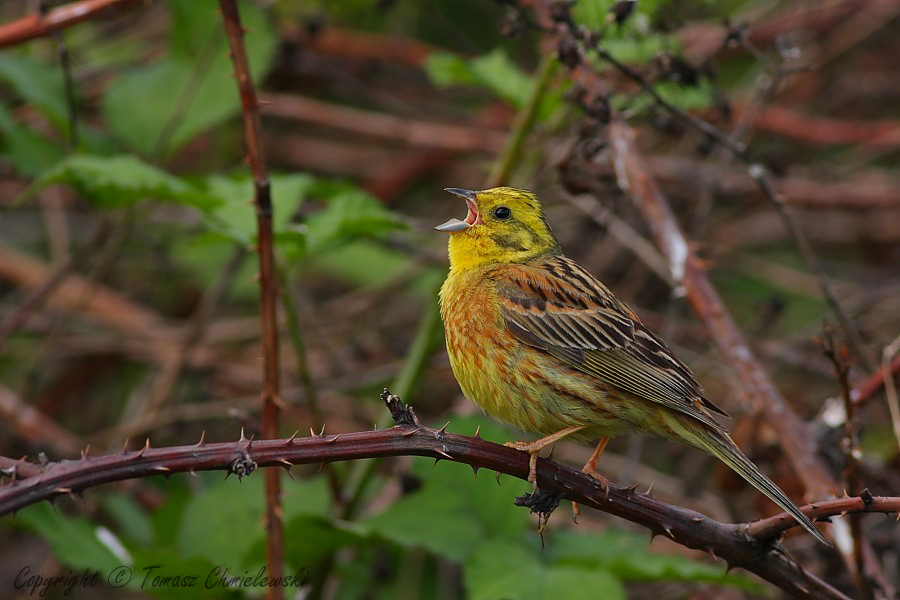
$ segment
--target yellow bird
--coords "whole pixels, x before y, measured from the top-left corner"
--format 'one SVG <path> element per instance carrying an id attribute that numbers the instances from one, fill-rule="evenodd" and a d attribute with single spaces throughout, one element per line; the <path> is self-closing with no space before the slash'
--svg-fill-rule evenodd
<path id="1" fill-rule="evenodd" d="M 625 303 L 616 298 L 608 288 L 563 253 L 544 216 L 540 202 L 534 194 L 520 189 L 500 187 L 482 191 L 446 189 L 465 200 L 469 212 L 464 220 L 452 219 L 434 229 L 449 233 L 450 272 L 440 291 L 441 312 L 445 327 L 447 347 L 452 369 L 465 395 L 493 417 L 547 437 L 528 443 L 509 444 L 531 454 L 529 481 L 536 484 L 536 463 L 539 450 L 566 436 L 582 441 L 601 440 L 583 470 L 607 486 L 607 480 L 595 471 L 595 465 L 610 436 L 634 430 L 670 438 L 705 451 L 717 457 L 791 515 L 818 540 L 828 545 L 828 541 L 775 483 L 771 482 L 739 449 L 712 414 L 726 414 L 706 398 L 692 373 Z"/>

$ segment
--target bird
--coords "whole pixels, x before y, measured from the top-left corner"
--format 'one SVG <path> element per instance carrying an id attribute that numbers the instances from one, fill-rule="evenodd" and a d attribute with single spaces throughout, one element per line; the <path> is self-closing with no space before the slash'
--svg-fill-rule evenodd
<path id="1" fill-rule="evenodd" d="M 451 368 L 465 396 L 494 418 L 545 437 L 532 441 L 506 444 L 529 453 L 529 481 L 537 489 L 536 466 L 540 450 L 564 437 L 585 443 L 600 439 L 582 471 L 599 481 L 608 491 L 608 480 L 596 471 L 596 465 L 610 437 L 635 430 L 690 445 L 715 456 L 778 505 L 819 541 L 831 545 L 809 518 L 743 454 L 717 419 L 728 415 L 707 398 L 692 372 L 640 318 L 604 284 L 563 253 L 547 221 L 541 204 L 535 193 L 512 187 L 498 187 L 481 191 L 452 188 L 444 190 L 465 200 L 468 212 L 463 220 L 453 218 L 433 228 L 448 234 L 449 271 L 438 296 Z"/>

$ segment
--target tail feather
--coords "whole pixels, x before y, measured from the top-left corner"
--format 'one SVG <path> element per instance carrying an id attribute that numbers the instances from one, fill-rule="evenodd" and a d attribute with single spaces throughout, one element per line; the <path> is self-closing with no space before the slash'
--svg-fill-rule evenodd
<path id="1" fill-rule="evenodd" d="M 763 474 L 741 451 L 725 432 L 706 430 L 704 435 L 697 440 L 700 446 L 724 462 L 732 469 L 784 510 L 794 517 L 804 528 L 821 542 L 830 547 L 830 543 L 807 516 L 794 504 L 780 488 Z"/>

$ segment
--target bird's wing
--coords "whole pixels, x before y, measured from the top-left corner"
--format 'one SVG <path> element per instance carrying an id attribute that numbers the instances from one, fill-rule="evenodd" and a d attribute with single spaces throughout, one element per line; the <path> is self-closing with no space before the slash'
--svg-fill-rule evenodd
<path id="1" fill-rule="evenodd" d="M 522 342 L 545 352 L 613 387 L 689 415 L 715 428 L 721 428 L 707 411 L 728 415 L 703 396 L 702 389 L 687 366 L 674 356 L 664 342 L 643 325 L 635 313 L 617 298 L 599 281 L 572 261 L 562 256 L 555 256 L 538 265 L 518 265 L 496 270 L 490 275 L 497 285 L 507 329 Z"/>

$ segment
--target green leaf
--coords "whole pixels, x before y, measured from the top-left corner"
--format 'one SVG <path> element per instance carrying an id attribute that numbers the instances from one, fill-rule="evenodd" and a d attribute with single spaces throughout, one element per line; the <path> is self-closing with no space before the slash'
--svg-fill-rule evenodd
<path id="1" fill-rule="evenodd" d="M 622 583 L 608 572 L 594 568 L 589 569 L 572 566 L 552 566 L 541 563 L 539 550 L 506 541 L 491 540 L 477 549 L 464 566 L 464 581 L 471 600 L 536 600 L 553 597 L 565 598 L 575 600 L 593 600 L 600 598 L 614 600 L 626 598 Z"/>
<path id="2" fill-rule="evenodd" d="M 99 527 L 88 520 L 80 517 L 68 517 L 60 514 L 48 503 L 41 503 L 27 508 L 19 512 L 11 524 L 22 525 L 39 534 L 50 543 L 57 558 L 64 564 L 74 569 L 90 569 L 108 573 L 118 566 L 130 563 L 131 558 L 117 539 L 108 529 Z"/>
<path id="3" fill-rule="evenodd" d="M 230 176 L 215 175 L 204 180 L 201 185 L 205 193 L 218 199 L 218 205 L 206 223 L 215 231 L 247 247 L 255 242 L 258 226 L 253 202 L 255 192 L 253 182 L 249 174 L 243 173 Z M 315 178 L 306 174 L 289 174 L 287 175 L 271 175 L 270 180 L 273 208 L 273 229 L 276 235 L 285 235 L 298 234 L 302 238 L 304 233 L 291 223 L 300 206 L 315 183 Z M 290 240 L 295 243 L 302 243 L 295 240 Z"/>
<path id="4" fill-rule="evenodd" d="M 7 82 L 23 100 L 37 107 L 60 129 L 64 128 L 68 119 L 62 71 L 58 65 L 50 65 L 20 54 L 5 52 L 0 54 L 0 80 Z"/>
<path id="5" fill-rule="evenodd" d="M 426 61 L 425 68 L 435 85 L 446 87 L 453 85 L 481 85 L 515 106 L 520 107 L 525 104 L 532 85 L 532 78 L 513 63 L 502 49 L 497 48 L 486 54 L 472 59 L 465 59 L 452 54 L 441 52 L 432 53 Z"/>
<path id="6" fill-rule="evenodd" d="M 528 511 L 514 505 L 515 496 L 529 489 L 527 483 L 505 478 L 499 486 L 491 473 L 483 473 L 474 478 L 470 467 L 457 463 L 440 463 L 436 465 L 429 459 L 417 459 L 413 462 L 415 471 L 423 480 L 422 486 L 418 491 L 402 498 L 384 512 L 363 523 L 370 531 L 405 547 L 422 547 L 436 554 L 457 561 L 463 561 L 486 540 L 521 539 L 531 526 Z M 478 419 L 459 419 L 451 422 L 450 431 L 473 434 L 477 424 L 485 421 Z M 482 428 L 484 436 L 492 436 L 490 424 Z"/>
<path id="7" fill-rule="evenodd" d="M 286 522 L 285 529 L 285 558 L 294 569 L 312 565 L 321 558 L 345 546 L 362 542 L 366 538 L 347 524 L 337 524 L 321 517 L 306 515 L 300 515 Z M 264 558 L 264 553 L 260 551 L 260 558 Z"/>
<path id="8" fill-rule="evenodd" d="M 309 257 L 309 262 L 312 268 L 331 277 L 338 277 L 360 287 L 377 289 L 399 276 L 413 264 L 414 259 L 410 254 L 387 248 L 368 240 L 350 240 L 345 243 L 331 247 L 327 252 L 320 252 Z"/>
<path id="9" fill-rule="evenodd" d="M 198 134 L 225 121 L 240 112 L 241 105 L 219 13 L 209 3 L 192 0 L 170 0 L 176 26 L 170 55 L 154 65 L 128 71 L 116 81 L 104 98 L 103 109 L 106 121 L 120 139 L 135 151 L 148 156 L 169 155 Z M 244 38 L 253 80 L 258 84 L 267 72 L 277 44 L 276 36 L 267 15 L 254 3 L 241 3 L 241 20 L 247 32 Z"/>
<path id="10" fill-rule="evenodd" d="M 667 101 L 684 110 L 693 110 L 711 106 L 715 101 L 715 93 L 711 85 L 705 84 L 694 86 L 686 86 L 669 81 L 655 83 L 655 90 Z M 642 94 L 629 104 L 629 108 L 637 113 L 655 105 L 656 101 L 647 94 Z"/>
<path id="11" fill-rule="evenodd" d="M 605 24 L 613 0 L 578 0 L 571 8 L 573 18 L 578 25 L 583 25 L 593 30 L 598 30 Z"/>
<path id="12" fill-rule="evenodd" d="M 195 557 L 184 557 L 170 547 L 142 546 L 134 549 L 134 563 L 132 569 L 133 576 L 125 588 L 168 600 L 192 600 L 209 593 L 207 585 L 217 581 L 216 574 L 223 569 L 218 563 Z M 206 594 L 198 594 L 202 589 Z"/>
<path id="13" fill-rule="evenodd" d="M 263 513 L 263 477 L 249 477 L 239 481 L 235 478 L 219 482 L 190 499 L 185 508 L 177 541 L 177 548 L 185 557 L 199 557 L 233 571 L 245 567 L 244 556 L 253 545 L 264 538 L 265 531 L 262 525 Z"/>
<path id="14" fill-rule="evenodd" d="M 427 58 L 424 64 L 425 70 L 432 82 L 439 87 L 449 87 L 455 85 L 473 85 L 478 83 L 467 60 L 460 56 L 447 52 L 437 51 L 431 53 Z"/>
<path id="15" fill-rule="evenodd" d="M 327 205 L 325 209 L 309 217 L 306 221 L 309 252 L 320 251 L 346 239 L 359 236 L 376 237 L 405 226 L 398 216 L 383 207 L 376 198 L 367 192 L 353 185 L 338 185 L 327 200 Z"/>
<path id="16" fill-rule="evenodd" d="M 680 556 L 657 553 L 649 551 L 646 537 L 611 530 L 601 533 L 584 534 L 572 531 L 562 531 L 555 534 L 548 545 L 550 558 L 553 564 L 603 569 L 626 581 L 679 581 L 727 584 L 750 590 L 759 590 L 760 586 L 748 578 L 735 574 L 726 574 L 723 566 L 709 565 Z"/>
<path id="17" fill-rule="evenodd" d="M 131 205 L 148 198 L 177 203 L 207 210 L 217 205 L 218 201 L 178 178 L 133 156 L 124 155 L 107 157 L 80 154 L 67 157 L 41 176 L 29 190 L 29 195 L 53 183 L 69 183 L 89 199 L 102 207 L 109 208 Z"/>
<path id="18" fill-rule="evenodd" d="M 0 153 L 6 156 L 16 170 L 22 175 L 35 176 L 63 158 L 64 152 L 59 143 L 44 137 L 27 127 L 18 124 L 1 104 L 0 107 Z"/>
<path id="19" fill-rule="evenodd" d="M 129 495 L 116 492 L 110 492 L 102 495 L 101 502 L 105 510 L 113 517 L 118 529 L 130 540 L 137 542 L 142 545 L 150 544 L 154 541 L 153 524 L 147 512 Z"/>

